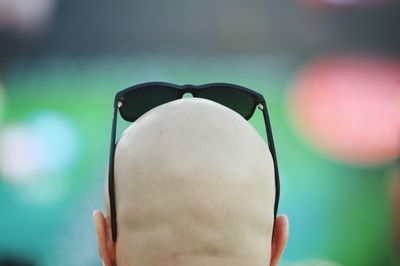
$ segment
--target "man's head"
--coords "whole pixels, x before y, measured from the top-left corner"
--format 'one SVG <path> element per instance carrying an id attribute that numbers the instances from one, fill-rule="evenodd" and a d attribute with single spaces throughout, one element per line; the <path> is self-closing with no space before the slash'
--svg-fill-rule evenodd
<path id="1" fill-rule="evenodd" d="M 274 212 L 275 188 L 273 162 L 267 145 L 249 123 L 237 113 L 217 103 L 207 100 L 194 98 L 177 100 L 154 108 L 142 116 L 123 133 L 116 147 L 114 171 L 118 232 L 118 239 L 115 244 L 111 238 L 108 203 L 108 197 L 105 198 L 106 218 L 101 212 L 95 211 L 94 215 L 99 241 L 100 254 L 106 266 L 112 265 L 125 266 L 182 265 L 193 266 L 202 265 L 217 266 L 252 265 L 276 265 L 282 253 L 287 240 L 287 218 L 281 215 L 275 222 L 274 240 L 271 240 L 274 224 Z"/>

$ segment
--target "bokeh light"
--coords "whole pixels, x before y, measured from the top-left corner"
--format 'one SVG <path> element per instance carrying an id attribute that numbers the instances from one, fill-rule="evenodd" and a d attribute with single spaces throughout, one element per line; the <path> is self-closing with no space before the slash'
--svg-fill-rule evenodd
<path id="1" fill-rule="evenodd" d="M 40 165 L 37 164 L 37 159 L 36 152 L 41 151 L 36 140 L 26 125 L 20 124 L 19 125 L 15 124 L 4 128 L 0 138 L 1 145 L 0 146 L 0 168 L 4 180 L 14 183 L 25 183 L 33 181 L 40 175 Z"/>
<path id="2" fill-rule="evenodd" d="M 0 3 L 0 29 L 4 28 L 9 29 L 13 29 L 21 33 L 28 34 L 41 30 L 48 22 L 54 10 L 56 0 L 22 0 L 18 1 L 8 0 L 2 0 Z"/>
<path id="3" fill-rule="evenodd" d="M 81 146 L 77 127 L 72 120 L 62 113 L 44 110 L 45 111 L 39 111 L 32 113 L 28 119 L 28 124 L 29 124 L 33 134 L 40 145 L 40 150 L 37 151 L 38 160 L 39 160 L 38 164 L 42 166 L 45 171 L 50 173 L 67 171 L 73 163 L 77 161 L 79 157 L 79 150 Z"/>
<path id="4" fill-rule="evenodd" d="M 291 108 L 290 114 L 295 123 L 309 142 L 325 153 L 341 161 L 364 165 L 385 163 L 394 159 L 400 154 L 400 61 L 388 59 L 353 56 L 338 56 L 319 59 L 311 62 L 299 71 L 289 94 L 289 100 Z"/>
<path id="5" fill-rule="evenodd" d="M 79 158 L 79 137 L 76 127 L 72 121 L 64 115 L 53 111 L 44 110 L 31 113 L 33 114 L 25 121 L 17 124 L 11 124 L 4 127 L 0 135 L 0 173 L 3 180 L 16 186 L 20 196 L 22 198 L 28 202 L 46 204 L 53 203 L 61 198 L 65 195 L 68 188 L 65 174 Z"/>

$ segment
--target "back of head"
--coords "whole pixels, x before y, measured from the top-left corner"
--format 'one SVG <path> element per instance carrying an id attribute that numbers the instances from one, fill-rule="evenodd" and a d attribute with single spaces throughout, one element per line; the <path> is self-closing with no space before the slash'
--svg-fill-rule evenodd
<path id="1" fill-rule="evenodd" d="M 207 100 L 194 98 L 177 100 L 154 108 L 135 121 L 122 135 L 116 147 L 114 172 L 118 231 L 117 252 L 117 261 L 119 266 L 130 265 L 146 266 L 165 265 L 253 265 L 265 265 L 269 262 L 271 239 L 274 217 L 273 210 L 275 195 L 274 173 L 272 159 L 266 143 L 249 123 L 237 113 L 217 103 Z"/>

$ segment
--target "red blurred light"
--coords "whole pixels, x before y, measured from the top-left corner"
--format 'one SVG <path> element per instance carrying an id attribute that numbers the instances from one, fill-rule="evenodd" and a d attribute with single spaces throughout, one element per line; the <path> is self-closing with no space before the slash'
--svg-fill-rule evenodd
<path id="1" fill-rule="evenodd" d="M 400 146 L 400 61 L 380 58 L 354 57 L 331 57 L 317 60 L 304 68 L 295 79 L 293 91 L 290 96 L 292 107 L 291 113 L 293 118 L 310 141 L 328 154 L 339 159 L 361 164 L 374 164 L 389 161 L 399 156 Z"/>

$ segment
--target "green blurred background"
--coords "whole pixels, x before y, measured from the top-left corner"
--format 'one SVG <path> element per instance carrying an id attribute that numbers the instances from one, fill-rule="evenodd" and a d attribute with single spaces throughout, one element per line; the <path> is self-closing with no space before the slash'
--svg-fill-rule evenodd
<path id="1" fill-rule="evenodd" d="M 1 58 L 0 127 L 0 265 L 100 265 L 91 214 L 94 209 L 102 209 L 103 181 L 108 160 L 113 98 L 116 92 L 134 84 L 150 81 L 164 81 L 178 84 L 220 82 L 236 83 L 261 92 L 266 98 L 271 118 L 281 177 L 281 198 L 279 212 L 287 214 L 290 221 L 290 238 L 280 265 L 400 265 L 399 250 L 395 244 L 398 225 L 397 192 L 391 193 L 391 188 L 400 178 L 396 170 L 400 147 L 400 70 L 399 56 L 400 38 L 397 27 L 400 16 L 400 6 L 394 1 L 337 1 L 285 1 L 274 3 L 257 1 L 187 2 L 175 0 L 167 3 L 131 1 L 47 1 L 36 2 L 37 14 L 25 19 L 21 7 L 0 6 L 0 54 Z M 261 113 L 257 112 L 250 122 L 265 137 Z M 320 122 L 318 117 L 321 104 L 329 107 Z M 351 116 L 350 111 L 361 112 L 365 116 Z M 121 123 L 119 134 L 129 124 Z"/>

